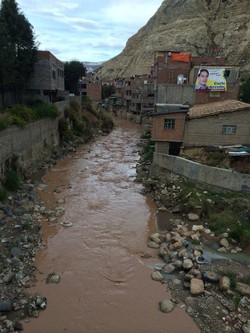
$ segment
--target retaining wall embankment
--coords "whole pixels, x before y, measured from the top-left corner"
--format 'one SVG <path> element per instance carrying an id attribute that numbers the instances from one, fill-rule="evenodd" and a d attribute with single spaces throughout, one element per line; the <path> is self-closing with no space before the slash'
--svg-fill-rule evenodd
<path id="1" fill-rule="evenodd" d="M 67 100 L 55 103 L 55 105 L 60 112 L 60 116 L 55 119 L 48 118 L 36 121 L 29 124 L 22 128 L 15 126 L 11 126 L 10 128 L 0 131 L 0 175 L 4 173 L 6 169 L 8 169 L 13 159 L 15 159 L 17 166 L 23 171 L 41 161 L 49 155 L 55 146 L 59 144 L 58 122 L 61 117 L 64 117 L 64 110 L 69 106 L 71 101 L 75 101 L 81 105 L 81 97 L 75 96 Z"/>
<path id="2" fill-rule="evenodd" d="M 14 126 L 0 132 L 0 173 L 2 174 L 7 169 L 15 158 L 15 164 L 22 170 L 28 169 L 32 165 L 43 158 L 50 153 L 54 146 L 57 146 L 59 142 L 58 123 L 58 119 L 44 119 L 28 124 L 25 128 L 21 128 Z"/>
<path id="3" fill-rule="evenodd" d="M 151 175 L 155 175 L 161 171 L 169 173 L 169 177 L 173 177 L 177 175 L 181 176 L 185 179 L 201 185 L 214 190 L 229 190 L 250 193 L 250 175 L 236 172 L 231 170 L 223 169 L 200 164 L 186 159 L 181 157 L 158 153 L 154 153 L 153 163 L 151 169 Z"/>

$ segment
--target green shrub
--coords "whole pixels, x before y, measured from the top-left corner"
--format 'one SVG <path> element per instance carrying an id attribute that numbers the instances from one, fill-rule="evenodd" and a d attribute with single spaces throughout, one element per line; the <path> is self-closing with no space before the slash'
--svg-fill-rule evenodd
<path id="1" fill-rule="evenodd" d="M 0 190 L 0 202 L 4 202 L 7 198 L 8 195 L 6 190 Z"/>
<path id="2" fill-rule="evenodd" d="M 55 118 L 59 116 L 60 115 L 60 111 L 53 105 L 52 104 L 48 104 L 43 103 L 41 104 L 35 105 L 33 109 L 36 119 L 47 118 Z"/>
<path id="3" fill-rule="evenodd" d="M 17 117 L 18 118 L 28 122 L 34 120 L 34 113 L 30 107 L 29 107 L 25 105 L 17 104 L 11 107 L 6 109 L 5 112 L 6 112 L 12 115 Z"/>
<path id="4" fill-rule="evenodd" d="M 76 101 L 71 101 L 70 104 L 70 108 L 75 111 L 78 112 L 80 112 L 81 111 L 80 106 Z"/>
<path id="5" fill-rule="evenodd" d="M 220 234 L 224 232 L 228 229 L 230 229 L 231 226 L 235 224 L 236 218 L 235 220 L 235 216 L 232 215 L 231 212 L 225 211 L 221 212 L 213 213 L 209 216 L 209 222 L 208 220 L 209 226 L 216 234 Z"/>
<path id="6" fill-rule="evenodd" d="M 11 170 L 7 170 L 5 173 L 4 181 L 4 185 L 6 189 L 10 191 L 14 191 L 18 190 L 21 186 L 21 178 L 18 172 Z"/>
<path id="7" fill-rule="evenodd" d="M 11 126 L 12 124 L 13 126 L 13 118 L 14 118 L 11 114 L 5 113 L 1 113 L 0 116 L 0 130 L 6 129 L 7 128 Z"/>

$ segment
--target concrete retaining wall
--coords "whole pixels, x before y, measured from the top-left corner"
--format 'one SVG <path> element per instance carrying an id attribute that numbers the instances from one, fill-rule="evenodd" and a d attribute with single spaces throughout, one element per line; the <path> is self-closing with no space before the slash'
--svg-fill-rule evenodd
<path id="1" fill-rule="evenodd" d="M 9 166 L 14 157 L 17 161 L 18 167 L 23 171 L 39 162 L 51 153 L 53 147 L 59 144 L 58 122 L 61 117 L 64 117 L 64 111 L 69 105 L 71 101 L 74 101 L 81 105 L 81 97 L 75 95 L 67 100 L 55 103 L 54 104 L 60 112 L 60 116 L 56 119 L 47 118 L 28 124 L 25 128 L 21 128 L 14 126 L 0 132 L 0 177 Z"/>
<path id="2" fill-rule="evenodd" d="M 58 119 L 50 120 L 52 119 L 43 119 L 30 124 L 23 128 L 13 126 L 5 130 L 0 132 L 0 174 L 3 174 L 4 172 L 9 166 L 13 158 L 17 159 L 17 164 L 20 169 L 24 170 L 28 168 L 37 161 L 42 159 L 44 156 L 48 155 L 53 148 L 53 146 L 57 146 L 59 142 L 58 123 Z"/>
<path id="3" fill-rule="evenodd" d="M 171 174 L 176 175 L 180 175 L 186 179 L 202 185 L 205 185 L 211 188 L 221 190 L 228 190 L 246 192 L 250 193 L 250 175 L 246 174 L 238 173 L 234 171 L 212 167 L 200 164 L 180 157 L 164 154 L 154 153 L 154 157 L 152 167 L 152 172 L 154 175 L 154 168 L 160 168 L 164 169 Z"/>

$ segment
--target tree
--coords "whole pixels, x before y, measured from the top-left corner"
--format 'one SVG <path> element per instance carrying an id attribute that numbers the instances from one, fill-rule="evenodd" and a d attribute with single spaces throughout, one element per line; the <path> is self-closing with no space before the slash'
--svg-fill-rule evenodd
<path id="1" fill-rule="evenodd" d="M 33 28 L 19 8 L 15 0 L 2 0 L 0 11 L 0 50 L 1 48 L 0 57 L 0 89 L 2 97 L 3 108 L 5 106 L 4 97 L 6 92 L 10 92 L 12 95 L 15 103 L 21 103 L 23 92 L 26 83 L 33 71 L 35 60 L 36 62 L 37 46 L 33 32 Z"/>
<path id="2" fill-rule="evenodd" d="M 102 87 L 102 99 L 108 98 L 109 97 L 114 94 L 115 94 L 116 90 L 114 85 L 113 84 L 111 85 L 104 84 Z"/>
<path id="3" fill-rule="evenodd" d="M 69 91 L 70 93 L 74 93 L 76 96 L 78 93 L 78 85 L 79 81 L 82 77 L 86 75 L 86 69 L 84 65 L 81 62 L 74 60 L 73 61 L 67 62 L 64 63 L 64 67 L 65 85 L 65 89 Z"/>

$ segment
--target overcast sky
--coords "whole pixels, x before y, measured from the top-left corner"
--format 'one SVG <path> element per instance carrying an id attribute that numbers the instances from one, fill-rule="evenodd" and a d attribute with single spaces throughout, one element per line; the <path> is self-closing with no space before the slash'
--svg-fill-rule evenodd
<path id="1" fill-rule="evenodd" d="M 64 61 L 76 60 L 83 61 L 92 61 L 96 62 L 108 60 L 117 55 L 124 49 L 127 40 L 146 24 L 148 20 L 152 17 L 160 6 L 163 0 L 16 0 L 21 11 L 32 25 L 36 36 L 36 40 L 40 43 L 39 50 L 47 50 L 53 53 L 59 60 Z"/>

